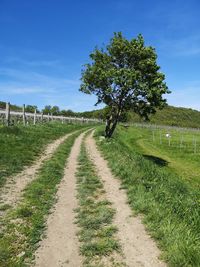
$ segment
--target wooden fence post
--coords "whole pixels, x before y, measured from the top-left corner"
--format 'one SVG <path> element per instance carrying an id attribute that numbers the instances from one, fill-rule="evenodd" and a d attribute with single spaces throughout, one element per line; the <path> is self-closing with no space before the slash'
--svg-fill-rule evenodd
<path id="1" fill-rule="evenodd" d="M 43 124 L 43 111 L 41 114 L 41 121 Z"/>
<path id="2" fill-rule="evenodd" d="M 34 117 L 34 125 L 36 125 L 36 120 L 37 110 L 35 108 Z"/>
<path id="3" fill-rule="evenodd" d="M 9 126 L 10 124 L 10 103 L 8 103 L 10 102 L 6 103 L 6 126 Z"/>
<path id="4" fill-rule="evenodd" d="M 23 124 L 25 127 L 26 123 L 26 119 L 25 108 L 25 104 L 23 104 Z"/>

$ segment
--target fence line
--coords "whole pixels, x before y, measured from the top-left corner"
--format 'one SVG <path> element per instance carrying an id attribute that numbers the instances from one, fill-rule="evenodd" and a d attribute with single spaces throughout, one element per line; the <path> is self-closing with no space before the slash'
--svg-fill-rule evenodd
<path id="1" fill-rule="evenodd" d="M 130 126 L 134 126 L 143 128 L 158 129 L 162 129 L 171 130 L 169 129 L 175 130 L 190 131 L 199 132 L 200 130 L 200 128 L 196 128 L 184 127 L 175 126 L 165 125 L 159 125 L 147 123 L 130 123 L 126 125 Z"/>
<path id="2" fill-rule="evenodd" d="M 29 113 L 25 112 L 25 105 L 23 105 L 23 110 L 22 112 L 18 111 L 11 111 L 10 108 L 10 103 L 6 103 L 6 110 L 0 109 L 0 114 L 1 118 L 3 115 L 3 120 L 6 125 L 8 126 L 15 123 L 11 120 L 11 117 L 18 117 L 22 119 L 24 125 L 28 124 L 31 118 L 31 121 L 32 119 L 34 125 L 38 122 L 43 122 L 48 121 L 46 122 L 57 120 L 62 122 L 62 123 L 66 122 L 71 123 L 82 123 L 80 124 L 87 123 L 102 123 L 103 121 L 99 119 L 84 118 L 84 117 L 78 118 L 80 117 L 61 116 L 50 114 L 37 113 L 37 111 L 36 109 L 34 113 Z"/>

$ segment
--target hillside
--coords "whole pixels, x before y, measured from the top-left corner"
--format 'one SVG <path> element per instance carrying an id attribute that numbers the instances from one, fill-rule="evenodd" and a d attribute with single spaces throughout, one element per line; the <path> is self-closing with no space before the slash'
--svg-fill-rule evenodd
<path id="1" fill-rule="evenodd" d="M 161 110 L 157 110 L 156 114 L 150 116 L 150 120 L 148 123 L 160 125 L 179 126 L 179 127 L 200 128 L 200 112 L 189 108 L 166 106 L 165 108 Z M 145 121 L 138 116 L 138 115 L 133 112 L 129 112 L 127 115 L 122 117 L 122 121 L 124 122 L 128 122 L 132 123 L 137 122 L 143 122 Z M 105 120 L 105 113 L 106 115 L 105 109 L 101 110 L 98 110 L 81 113 L 82 116 L 101 118 L 103 117 Z"/>
<path id="2" fill-rule="evenodd" d="M 200 128 L 200 113 L 199 111 L 187 108 L 179 107 L 167 106 L 162 110 L 158 110 L 155 114 L 150 117 L 150 123 L 160 125 L 166 125 L 184 127 L 196 128 Z M 135 113 L 131 113 L 129 119 L 129 121 L 134 122 L 142 122 L 142 121 Z"/>

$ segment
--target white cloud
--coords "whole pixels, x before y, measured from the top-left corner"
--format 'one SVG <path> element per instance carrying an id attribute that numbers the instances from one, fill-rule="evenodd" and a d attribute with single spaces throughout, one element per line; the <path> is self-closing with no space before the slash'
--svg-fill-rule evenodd
<path id="1" fill-rule="evenodd" d="M 4 79 L 1 79 L 0 84 L 1 93 L 22 94 L 37 93 L 44 92 L 48 93 L 59 92 L 65 91 L 72 92 L 79 89 L 80 84 L 79 80 L 68 79 L 57 77 L 50 76 L 46 75 L 40 73 L 27 70 L 25 71 L 15 69 L 7 68 L 0 68 L 0 76 Z"/>

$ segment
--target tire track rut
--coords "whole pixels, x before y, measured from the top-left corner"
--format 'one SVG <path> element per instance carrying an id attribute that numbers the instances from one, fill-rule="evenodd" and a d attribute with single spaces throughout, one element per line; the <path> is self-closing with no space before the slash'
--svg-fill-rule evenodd
<path id="1" fill-rule="evenodd" d="M 59 186 L 57 194 L 58 200 L 54 207 L 53 213 L 48 217 L 47 222 L 47 226 L 46 237 L 41 241 L 40 246 L 36 253 L 36 260 L 35 267 L 63 267 L 67 266 L 74 267 L 78 267 L 82 265 L 82 261 L 79 252 L 79 244 L 78 239 L 76 235 L 77 229 L 75 222 L 75 216 L 74 209 L 78 207 L 78 202 L 76 196 L 76 174 L 78 163 L 78 158 L 84 133 L 82 133 L 76 140 L 73 146 L 69 157 L 67 163 L 64 176 Z"/>
<path id="2" fill-rule="evenodd" d="M 96 146 L 95 141 L 91 134 L 86 140 L 86 146 L 91 159 L 96 167 L 98 174 L 102 179 L 104 183 L 104 186 L 108 200 L 112 202 L 113 206 L 116 211 L 114 222 L 118 229 L 118 237 L 121 243 L 123 252 L 125 257 L 125 263 L 130 267 L 166 267 L 165 263 L 159 260 L 160 252 L 155 243 L 150 237 L 145 230 L 145 228 L 141 221 L 140 217 L 133 217 L 132 212 L 127 202 L 127 198 L 125 190 L 120 190 L 121 185 L 119 180 L 114 177 L 111 172 L 106 162 L 100 154 Z"/>
<path id="3" fill-rule="evenodd" d="M 19 201 L 21 197 L 22 193 L 22 192 L 30 182 L 34 180 L 38 171 L 41 167 L 44 162 L 45 161 L 49 159 L 59 146 L 61 144 L 69 137 L 73 134 L 77 132 L 78 131 L 74 131 L 74 132 L 68 134 L 58 139 L 52 143 L 49 144 L 46 148 L 43 154 L 38 158 L 36 160 L 32 165 L 27 167 L 20 173 L 14 176 L 6 182 L 5 186 L 0 190 L 0 203 L 4 205 L 5 204 L 14 207 Z M 3 211 L 0 215 L 4 215 Z"/>

